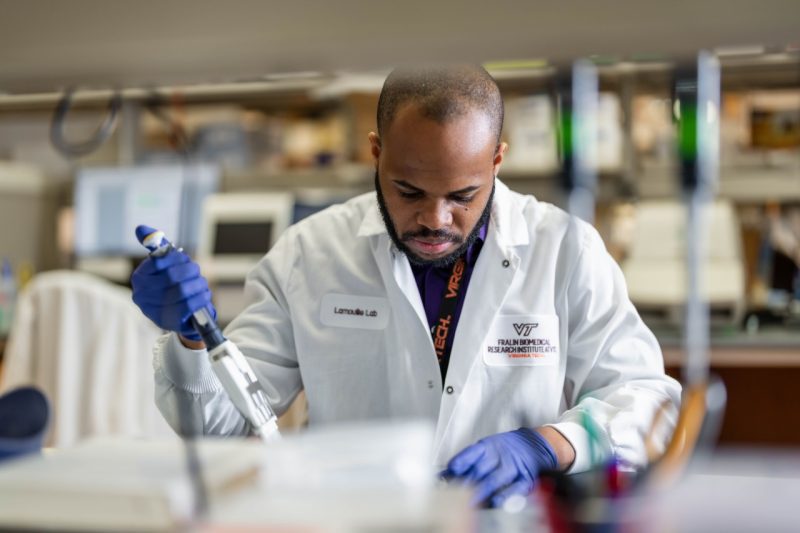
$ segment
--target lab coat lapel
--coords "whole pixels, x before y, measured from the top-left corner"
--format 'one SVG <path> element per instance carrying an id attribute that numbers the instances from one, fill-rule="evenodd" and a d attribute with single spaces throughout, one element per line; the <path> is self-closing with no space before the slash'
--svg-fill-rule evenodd
<path id="1" fill-rule="evenodd" d="M 388 234 L 376 203 L 366 212 L 357 234 L 358 236 L 371 238 L 371 245 L 374 257 L 379 269 L 390 300 L 396 302 L 395 297 L 400 297 L 408 303 L 417 315 L 424 329 L 428 331 L 427 320 L 423 304 L 411 269 L 408 261 L 402 253 L 397 250 Z M 395 294 L 395 289 L 399 290 L 400 294 Z M 432 340 L 430 349 L 433 350 Z"/>
<path id="2" fill-rule="evenodd" d="M 380 272 L 387 290 L 393 292 L 390 296 L 391 301 L 398 301 L 397 298 L 405 300 L 415 313 L 422 328 L 428 332 L 427 320 L 422 300 L 413 273 L 405 256 L 396 249 L 387 235 L 385 238 L 377 239 L 377 246 L 374 251 Z M 433 352 L 433 345 L 431 340 L 430 347 Z M 393 293 L 396 288 L 397 294 Z"/>
<path id="3" fill-rule="evenodd" d="M 387 362 L 387 369 L 390 373 L 389 380 L 392 385 L 388 392 L 393 413 L 405 414 L 410 403 L 421 402 L 421 410 L 434 421 L 438 418 L 439 403 L 438 398 L 441 394 L 441 381 L 438 377 L 440 372 L 428 326 L 423 303 L 411 268 L 405 255 L 397 250 L 385 230 L 371 233 L 371 244 L 374 257 L 381 275 L 386 292 L 394 313 L 395 334 L 390 340 L 390 345 L 396 346 L 397 351 L 390 349 L 386 356 L 394 359 Z M 418 395 L 419 382 L 425 382 L 430 392 L 437 391 L 437 395 Z M 396 382 L 399 374 L 410 375 L 411 382 L 407 383 Z M 401 372 L 393 372 L 398 364 L 400 364 Z M 395 358 L 403 351 L 406 357 Z M 404 372 L 406 363 L 411 372 Z"/>
<path id="4" fill-rule="evenodd" d="M 452 387 L 453 393 L 443 393 L 436 431 L 435 454 L 457 452 L 448 441 L 462 433 L 454 427 L 453 415 L 457 408 L 466 408 L 469 412 L 476 408 L 472 403 L 479 400 L 462 393 L 475 366 L 481 364 L 481 350 L 487 334 L 495 318 L 499 314 L 515 276 L 520 268 L 520 259 L 514 247 L 529 244 L 529 235 L 520 208 L 512 202 L 507 188 L 498 180 L 495 195 L 495 202 L 488 234 L 469 283 L 463 308 L 457 327 L 445 384 L 445 391 Z M 440 464 L 446 462 L 451 457 L 437 457 Z"/>
<path id="5" fill-rule="evenodd" d="M 506 249 L 500 245 L 495 237 L 490 233 L 478 259 L 470 281 L 462 311 L 456 331 L 446 378 L 445 390 L 453 390 L 452 394 L 446 392 L 442 397 L 436 433 L 436 446 L 437 452 L 450 426 L 452 415 L 460 403 L 476 401 L 462 393 L 474 366 L 481 363 L 480 351 L 492 322 L 500 310 L 519 266 L 519 257 L 511 250 Z M 508 261 L 508 267 L 504 267 L 504 261 Z"/>

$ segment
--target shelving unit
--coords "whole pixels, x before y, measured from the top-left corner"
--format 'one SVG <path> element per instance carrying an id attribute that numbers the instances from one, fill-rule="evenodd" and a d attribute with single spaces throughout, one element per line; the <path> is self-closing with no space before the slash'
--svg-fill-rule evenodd
<path id="1" fill-rule="evenodd" d="M 223 190 L 250 190 L 308 188 L 346 189 L 358 192 L 371 190 L 373 172 L 365 137 L 373 125 L 376 96 L 386 72 L 368 73 L 304 73 L 288 77 L 268 77 L 231 83 L 128 89 L 123 91 L 126 107 L 116 133 L 99 157 L 76 161 L 74 165 L 93 164 L 137 164 L 149 157 L 142 145 L 142 125 L 146 101 L 156 95 L 164 105 L 164 110 L 178 116 L 221 105 L 266 116 L 317 117 L 336 114 L 345 122 L 347 143 L 331 164 L 305 167 L 274 165 L 268 168 L 255 165 L 223 169 Z M 666 102 L 670 97 L 675 65 L 663 59 L 625 61 L 599 60 L 600 90 L 614 94 L 619 98 L 622 139 L 622 163 L 618 169 L 601 173 L 598 186 L 599 209 L 603 210 L 620 202 L 677 197 L 675 161 L 667 141 L 660 161 L 635 150 L 632 131 L 634 126 L 633 100 L 639 96 L 654 96 Z M 760 204 L 766 201 L 800 202 L 800 150 L 793 165 L 775 165 L 766 157 L 750 158 L 746 166 L 723 165 L 720 169 L 719 196 L 742 205 Z M 800 52 L 742 57 L 733 56 L 721 58 L 723 91 L 800 89 Z M 559 78 L 567 69 L 565 65 L 542 64 L 520 68 L 499 68 L 492 71 L 506 99 L 539 94 L 553 99 Z M 563 205 L 563 198 L 554 170 L 515 168 L 506 165 L 499 176 L 515 190 L 536 195 L 539 199 Z M 31 95 L 0 95 L 0 124 L 7 117 L 31 117 L 45 133 L 50 114 L 61 95 L 57 92 Z M 89 123 L 101 114 L 110 96 L 110 91 L 95 90 L 78 92 L 74 102 L 76 123 L 82 115 Z M 63 203 L 70 202 L 68 179 L 60 184 Z"/>

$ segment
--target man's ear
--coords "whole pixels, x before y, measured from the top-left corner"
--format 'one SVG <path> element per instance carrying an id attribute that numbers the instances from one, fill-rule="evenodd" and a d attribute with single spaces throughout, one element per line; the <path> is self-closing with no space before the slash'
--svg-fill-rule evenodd
<path id="1" fill-rule="evenodd" d="M 374 132 L 370 132 L 368 136 L 369 141 L 371 145 L 371 151 L 372 155 L 375 160 L 376 165 L 381 152 L 381 143 L 378 134 Z"/>
<path id="2" fill-rule="evenodd" d="M 506 152 L 508 148 L 508 143 L 504 142 L 500 142 L 497 146 L 494 156 L 493 163 L 493 172 L 496 177 L 499 173 L 500 168 Z"/>

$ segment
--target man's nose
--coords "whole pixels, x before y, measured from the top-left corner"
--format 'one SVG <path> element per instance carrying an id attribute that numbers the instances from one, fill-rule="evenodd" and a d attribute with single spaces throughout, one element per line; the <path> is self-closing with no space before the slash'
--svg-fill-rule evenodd
<path id="1" fill-rule="evenodd" d="M 417 214 L 417 223 L 423 226 L 433 230 L 449 227 L 453 223 L 452 214 L 445 200 L 431 199 L 425 205 Z"/>

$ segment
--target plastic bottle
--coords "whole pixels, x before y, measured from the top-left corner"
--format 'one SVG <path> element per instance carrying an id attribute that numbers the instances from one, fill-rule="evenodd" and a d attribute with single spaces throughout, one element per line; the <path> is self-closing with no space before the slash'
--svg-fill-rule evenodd
<path id="1" fill-rule="evenodd" d="M 4 338 L 8 336 L 13 320 L 13 315 L 16 302 L 17 288 L 16 283 L 10 261 L 3 259 L 2 268 L 0 272 L 0 338 Z"/>

